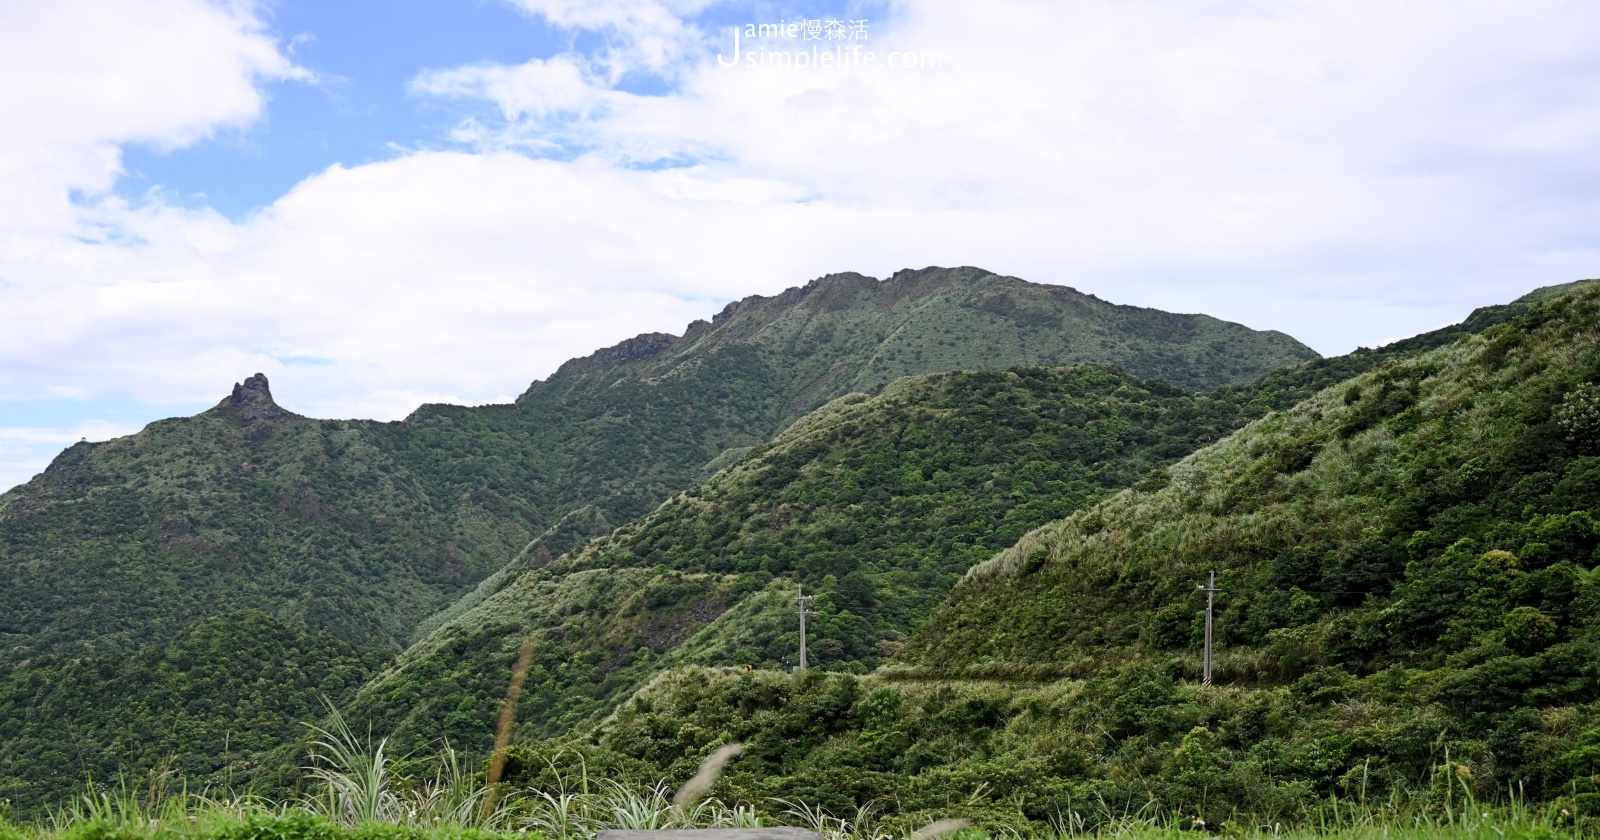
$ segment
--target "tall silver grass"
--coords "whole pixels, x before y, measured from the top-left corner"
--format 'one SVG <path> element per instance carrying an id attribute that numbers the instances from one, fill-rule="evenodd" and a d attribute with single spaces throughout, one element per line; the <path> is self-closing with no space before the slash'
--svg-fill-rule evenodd
<path id="1" fill-rule="evenodd" d="M 407 822 L 407 811 L 391 787 L 389 757 L 386 753 L 387 737 L 372 743 L 370 730 L 365 740 L 356 736 L 338 710 L 329 705 L 329 729 L 312 725 L 311 729 L 321 737 L 312 744 L 311 765 L 305 766 L 309 778 L 322 784 L 321 795 L 305 803 L 309 809 L 349 827 L 378 822 Z"/>

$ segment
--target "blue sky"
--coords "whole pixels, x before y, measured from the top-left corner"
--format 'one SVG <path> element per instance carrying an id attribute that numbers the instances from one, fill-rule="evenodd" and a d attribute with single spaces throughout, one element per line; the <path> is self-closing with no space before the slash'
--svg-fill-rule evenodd
<path id="1" fill-rule="evenodd" d="M 310 416 L 400 418 L 424 401 L 506 401 L 564 361 L 645 331 L 675 331 L 740 296 L 776 293 L 827 272 L 966 264 L 1091 292 L 1109 300 L 1212 315 L 1289 333 L 1329 355 L 1431 329 L 1539 286 L 1600 275 L 1600 7 L 1578 1 L 1524 3 L 1086 0 L 1082 2 L 748 3 L 692 0 L 394 0 L 378 3 L 43 0 L 0 7 L 0 485 L 24 482 L 69 442 L 131 433 L 150 420 L 203 410 L 249 373 L 268 373 L 280 402 Z M 719 65 L 735 27 L 799 19 L 866 20 L 855 47 L 878 63 L 794 66 L 820 40 L 744 39 L 742 55 L 787 53 L 785 66 Z"/>
<path id="2" fill-rule="evenodd" d="M 265 115 L 249 126 L 222 132 L 208 141 L 173 150 L 131 143 L 124 150 L 125 175 L 117 182 L 117 192 L 133 200 L 158 187 L 170 200 L 209 206 L 234 219 L 272 203 L 299 182 L 334 163 L 351 166 L 394 158 L 401 148 L 441 144 L 456 115 L 442 103 L 423 101 L 407 94 L 407 83 L 423 68 L 487 62 L 513 63 L 562 51 L 566 39 L 537 20 L 506 5 L 465 0 L 341 0 L 337 3 L 292 1 L 264 7 L 262 18 L 296 63 L 316 74 L 317 80 L 283 80 L 263 86 L 268 101 Z"/>
<path id="3" fill-rule="evenodd" d="M 511 64 L 568 53 L 589 54 L 605 44 L 596 33 L 553 26 L 544 17 L 493 0 L 344 0 L 336 3 L 286 0 L 260 6 L 260 19 L 296 64 L 315 75 L 313 79 L 283 80 L 262 85 L 266 113 L 248 126 L 221 132 L 206 141 L 174 149 L 144 142 L 123 145 L 123 172 L 115 184 L 116 194 L 136 203 L 157 189 L 165 202 L 211 208 L 236 221 L 272 203 L 304 179 L 334 164 L 353 166 L 393 159 L 415 150 L 463 148 L 449 136 L 462 117 L 475 114 L 492 121 L 496 110 L 492 102 L 451 100 L 416 94 L 409 85 L 423 70 L 481 64 Z M 807 2 L 771 7 L 724 5 L 703 9 L 691 17 L 709 33 L 743 24 L 826 18 L 870 21 L 884 10 L 880 4 Z M 657 96 L 672 89 L 671 80 L 643 69 L 617 80 L 616 90 Z M 564 149 L 544 155 L 567 158 L 579 150 Z"/>

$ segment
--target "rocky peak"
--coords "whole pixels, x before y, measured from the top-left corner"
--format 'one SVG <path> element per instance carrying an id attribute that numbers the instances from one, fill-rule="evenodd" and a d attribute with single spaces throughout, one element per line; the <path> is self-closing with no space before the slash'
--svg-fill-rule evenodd
<path id="1" fill-rule="evenodd" d="M 269 422 L 298 416 L 279 407 L 272 398 L 267 378 L 263 373 L 256 374 L 233 386 L 232 393 L 209 412 L 215 414 L 227 413 L 238 417 L 243 425 L 248 425 L 261 421 Z"/>
<path id="2" fill-rule="evenodd" d="M 268 381 L 264 374 L 258 373 L 245 379 L 243 383 L 235 383 L 230 399 L 233 405 L 240 406 L 262 402 L 273 404 Z"/>

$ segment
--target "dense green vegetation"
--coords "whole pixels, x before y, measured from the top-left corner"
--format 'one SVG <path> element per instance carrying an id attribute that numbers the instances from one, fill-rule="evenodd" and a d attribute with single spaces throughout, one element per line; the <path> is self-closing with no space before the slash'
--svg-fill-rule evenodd
<path id="1" fill-rule="evenodd" d="M 670 499 L 647 516 L 554 562 L 511 575 L 401 657 L 398 666 L 364 690 L 353 712 L 412 739 L 447 737 L 457 744 L 484 748 L 511 660 L 524 637 L 538 639 L 538 665 L 530 675 L 521 716 L 528 734 L 554 735 L 608 709 L 626 693 L 672 663 L 747 664 L 772 668 L 793 666 L 797 642 L 792 599 L 798 582 L 817 594 L 811 661 L 826 668 L 865 671 L 879 663 L 927 615 L 964 571 L 1030 530 L 1100 498 L 1240 425 L 1238 405 L 1095 366 L 931 375 L 901 379 L 874 396 L 852 395 L 834 401 L 712 478 Z"/>
<path id="2" fill-rule="evenodd" d="M 1208 823 L 1199 814 L 1162 815 L 1148 808 L 1107 817 L 1103 807 L 1062 811 L 1049 824 L 997 822 L 973 796 L 964 805 L 946 801 L 919 815 L 892 804 L 886 813 L 874 806 L 838 816 L 816 802 L 790 797 L 729 801 L 709 795 L 711 787 L 731 791 L 738 783 L 717 782 L 726 754 L 743 748 L 729 744 L 701 766 L 697 778 L 674 789 L 667 779 L 639 783 L 596 774 L 582 764 L 564 769 L 561 761 L 577 757 L 569 751 L 548 758 L 538 783 L 487 784 L 448 753 L 439 756 L 432 773 L 400 772 L 383 755 L 382 746 L 339 726 L 323 733 L 315 766 L 309 770 L 310 795 L 292 802 L 250 796 L 200 795 L 153 786 L 94 788 L 44 822 L 13 824 L 0 812 L 0 840 L 498 840 L 589 840 L 602 830 L 741 828 L 787 825 L 808 829 L 824 840 L 990 840 L 994 838 L 1061 840 L 1070 837 L 1169 840 L 1217 829 L 1238 838 L 1388 840 L 1447 838 L 1465 840 L 1549 840 L 1590 835 L 1590 823 L 1555 808 L 1500 807 L 1480 805 L 1463 787 L 1459 797 L 1446 792 L 1437 804 L 1400 811 L 1377 808 L 1324 807 L 1302 826 L 1242 818 L 1226 823 Z M 938 812 L 973 815 L 932 821 Z M 533 756 L 519 751 L 511 760 L 518 763 Z"/>
<path id="3" fill-rule="evenodd" d="M 311 420 L 277 408 L 263 378 L 250 378 L 216 408 L 197 417 L 156 422 L 132 437 L 69 448 L 36 480 L 0 496 L 0 682 L 76 683 L 67 657 L 86 655 L 107 664 L 135 649 L 159 660 L 176 636 L 210 616 L 246 609 L 361 649 L 394 652 L 587 539 L 638 516 L 823 403 L 850 390 L 869 390 L 908 373 L 1097 360 L 1198 384 L 1235 382 L 1315 355 L 1291 339 L 1210 319 L 1114 305 L 1063 288 L 1034 285 L 972 269 L 929 269 L 880 282 L 857 275 L 831 276 L 773 298 L 748 297 L 679 337 L 646 335 L 568 364 L 510 406 L 426 406 L 402 423 Z M 260 746 L 279 740 L 291 710 L 305 708 L 316 685 L 268 670 L 294 698 L 277 713 L 237 719 L 231 727 L 187 729 L 147 750 L 117 745 L 119 732 L 169 731 L 157 710 L 167 701 L 223 707 L 233 701 L 207 694 L 235 678 L 261 679 L 217 648 L 191 666 L 233 676 L 198 684 L 161 670 L 128 685 L 122 729 L 80 706 L 46 704 L 29 712 L 29 727 L 5 729 L 0 754 L 34 757 L 56 749 L 53 732 L 84 738 L 73 770 L 33 765 L 23 775 L 34 798 L 47 778 L 67 783 L 116 765 L 139 774 L 170 758 L 204 778 L 217 769 L 213 757 L 242 748 L 242 763 L 261 761 Z M 551 705 L 550 723 L 581 719 L 651 673 L 648 660 L 682 635 L 657 629 L 672 605 L 692 628 L 766 583 L 760 578 L 692 584 L 660 579 L 682 598 L 652 595 L 640 616 L 582 621 L 545 652 L 561 691 L 585 695 Z M 1143 467 L 1123 465 L 1100 476 L 1029 475 L 1018 493 L 1034 510 L 1009 515 L 1010 501 L 987 506 L 961 557 L 933 560 L 940 591 L 968 564 Z M 449 678 L 415 691 L 419 698 L 451 697 L 448 710 L 428 701 L 394 714 L 478 739 L 504 677 L 490 655 L 459 689 Z M 564 579 L 562 609 L 609 609 L 641 582 Z M 930 606 L 937 592 L 886 597 L 907 608 L 867 634 L 890 639 Z M 1212 431 L 1165 430 L 1168 459 Z M 960 504 L 977 497 L 967 487 L 927 494 L 926 503 Z M 1049 500 L 1037 481 L 1075 480 L 1069 499 Z M 836 613 L 860 578 L 849 578 L 827 602 Z M 862 635 L 865 663 L 880 655 Z M 412 697 L 402 690 L 385 709 Z"/>
<path id="4" fill-rule="evenodd" d="M 899 663 L 872 675 L 743 673 L 730 669 L 682 668 L 658 679 L 593 728 L 523 749 L 515 768 L 536 784 L 576 760 L 634 778 L 684 777 L 719 743 L 747 745 L 717 791 L 730 800 L 789 795 L 844 813 L 873 808 L 880 824 L 904 827 L 959 813 L 994 829 L 1034 833 L 1074 812 L 1090 823 L 1142 810 L 1202 818 L 1210 825 L 1315 822 L 1331 809 L 1418 815 L 1494 802 L 1535 801 L 1575 818 L 1600 813 L 1600 571 L 1600 472 L 1600 290 L 1591 283 L 1484 316 L 1501 324 L 1447 343 L 1431 336 L 1346 363 L 1332 359 L 1269 377 L 1246 405 L 1279 398 L 1345 363 L 1367 372 L 1143 478 L 1131 489 L 1036 531 L 971 572 L 899 652 Z M 1219 686 L 1198 685 L 1201 599 L 1193 589 L 1211 567 L 1221 571 Z"/>
<path id="5" fill-rule="evenodd" d="M 1170 668 L 1151 665 L 1109 670 L 1090 679 L 1031 684 L 984 681 L 925 682 L 833 673 L 783 674 L 686 667 L 667 673 L 620 706 L 614 715 L 580 735 L 516 749 L 510 766 L 518 783 L 544 787 L 577 768 L 632 779 L 687 779 L 710 752 L 725 742 L 745 745 L 711 793 L 725 801 L 799 800 L 838 815 L 869 813 L 874 824 L 897 833 L 944 818 L 964 818 L 1000 835 L 1126 829 L 1129 815 L 1234 834 L 1256 827 L 1333 825 L 1354 815 L 1396 827 L 1464 813 L 1483 817 L 1519 803 L 1441 736 L 1441 723 L 1373 703 L 1331 703 L 1326 685 L 1310 682 L 1279 688 L 1204 687 L 1175 679 Z M 1568 737 L 1539 743 L 1565 778 L 1587 773 L 1592 747 Z M 1349 760 L 1358 747 L 1380 742 L 1394 754 L 1410 754 L 1409 767 Z M 1536 809 L 1572 827 L 1579 806 L 1569 796 Z"/>
<path id="6" fill-rule="evenodd" d="M 1296 402 L 1351 372 L 1370 370 L 1511 319 L 1554 291 L 1543 290 L 1509 305 L 1478 310 L 1463 324 L 1351 357 L 1312 361 L 1209 396 L 1095 367 L 942 375 L 901 379 L 877 396 L 849 395 L 806 418 L 770 443 L 744 453 L 719 475 L 670 499 L 650 514 L 549 567 L 523 560 L 460 604 L 361 697 L 355 709 L 418 743 L 444 735 L 463 745 L 484 745 L 508 665 L 526 635 L 539 639 L 539 662 L 522 705 L 525 736 L 554 736 L 609 708 L 622 693 L 676 662 L 792 668 L 798 644 L 791 597 L 798 582 L 817 594 L 811 661 L 829 669 L 866 671 L 891 654 L 963 572 L 1039 524 L 1061 517 L 1234 430 L 1277 404 Z"/>
<path id="7" fill-rule="evenodd" d="M 513 836 L 544 840 L 586 840 L 602 830 L 800 826 L 827 840 L 952 840 L 1179 837 L 1218 831 L 1235 837 L 1476 838 L 1544 840 L 1589 834 L 1597 822 L 1557 803 L 1532 807 L 1520 798 L 1494 805 L 1475 796 L 1471 776 L 1448 755 L 1420 788 L 1390 788 L 1386 801 L 1366 801 L 1365 778 L 1359 801 L 1310 800 L 1296 783 L 1238 771 L 1206 727 L 1193 727 L 1171 753 L 1115 749 L 1119 728 L 1185 725 L 1238 705 L 1240 691 L 1176 686 L 1149 672 L 1133 679 L 1039 686 L 891 684 L 880 678 L 817 673 L 785 675 L 688 667 L 666 672 L 585 737 L 505 753 L 504 774 L 483 775 L 447 745 L 431 759 L 395 761 L 386 740 L 358 733 L 336 710 L 314 731 L 297 798 L 276 800 L 217 788 L 198 795 L 154 774 L 145 782 L 95 786 L 42 822 L 11 824 L 0 800 L 0 839 L 189 838 L 211 840 L 486 840 Z M 1155 779 L 1140 778 L 1140 763 L 1161 768 Z M 1279 712 L 1294 706 L 1295 698 L 1280 698 Z"/>
<path id="8" fill-rule="evenodd" d="M 1582 521 L 1556 509 L 1574 498 L 1587 511 L 1581 430 L 1528 456 L 1554 477 L 1518 487 L 1542 523 L 1518 541 L 1472 523 L 1505 514 L 1505 489 L 1442 454 L 1438 472 L 1466 487 L 1426 497 L 1398 556 L 1388 498 L 1341 507 L 1409 432 L 1474 429 L 1482 406 L 1539 406 L 1542 392 L 1594 379 L 1550 374 L 1578 357 L 1516 363 L 1493 387 L 1535 389 L 1465 404 L 1443 422 L 1417 408 L 1435 398 L 1415 365 L 1450 370 L 1460 346 L 1418 355 L 1503 322 L 1492 340 L 1541 328 L 1560 289 L 1476 313 L 1463 325 L 1384 348 L 1258 374 L 1313 355 L 1289 339 L 1207 319 L 1113 306 L 1088 296 L 964 269 L 905 272 L 883 283 L 849 274 L 734 306 L 680 338 L 647 335 L 570 364 L 509 407 L 424 407 L 402 424 L 306 420 L 276 408 L 260 381 L 201 417 L 157 423 L 131 439 L 74 447 L 31 484 L 0 497 L 0 608 L 0 761 L 14 807 L 33 809 L 92 777 L 166 769 L 199 785 L 243 781 L 278 790 L 305 759 L 303 729 L 323 692 L 418 754 L 449 743 L 483 752 L 521 639 L 538 642 L 518 720 L 525 741 L 582 729 L 657 673 L 687 663 L 788 668 L 795 648 L 794 586 L 818 593 L 812 664 L 861 675 L 895 654 L 968 568 L 1015 544 L 990 568 L 1054 569 L 1035 529 L 1133 484 L 1135 501 L 1187 488 L 1183 537 L 1166 536 L 1124 584 L 1115 551 L 1098 559 L 1115 573 L 1018 590 L 1004 573 L 972 578 L 901 655 L 900 677 L 1084 678 L 1034 687 L 900 683 L 841 676 L 790 685 L 768 673 L 746 729 L 711 714 L 731 696 L 712 674 L 701 710 L 678 679 L 662 683 L 583 742 L 595 759 L 631 774 L 677 774 L 720 737 L 778 738 L 819 692 L 901 690 L 900 717 L 867 730 L 853 700 L 781 761 L 728 777 L 752 796 L 812 781 L 818 767 L 861 776 L 818 776 L 815 801 L 841 807 L 892 794 L 903 829 L 949 802 L 969 800 L 989 825 L 1021 827 L 1049 797 L 1092 795 L 1118 808 L 1230 806 L 1305 819 L 1309 800 L 1352 793 L 1347 775 L 1306 777 L 1294 756 L 1346 735 L 1354 741 L 1326 762 L 1355 761 L 1389 793 L 1428 809 L 1438 756 L 1415 747 L 1429 738 L 1467 758 L 1475 797 L 1516 773 L 1543 772 L 1537 796 L 1578 782 L 1589 716 L 1584 656 L 1579 632 L 1587 583 Z M 1174 556 L 1188 574 L 1223 551 L 1204 529 L 1224 520 L 1227 534 L 1279 527 L 1266 554 L 1227 567 L 1223 674 L 1245 688 L 1210 694 L 1192 688 L 1193 599 L 1146 611 L 1146 599 L 1188 594 L 1194 580 L 1166 580 L 1156 556 L 1196 535 L 1211 548 Z M 1251 427 L 1252 455 L 1195 486 L 1183 455 L 1357 373 L 1365 384 L 1315 398 L 1335 424 L 1302 441 L 1299 426 L 1272 438 L 1297 408 Z M 1269 512 L 1328 465 L 1328 448 L 1343 446 L 1339 493 L 1300 506 L 1317 542 Z M 1007 793 L 959 787 L 985 773 L 1024 775 L 1058 742 L 1082 753 L 1081 775 L 1045 773 Z M 1165 758 L 1207 738 L 1233 780 L 1197 791 Z M 1363 606 L 1360 587 L 1401 575 L 1395 559 L 1444 564 L 1438 583 Z M 1460 572 L 1492 548 L 1510 548 L 1506 579 L 1462 589 Z M 1522 674 L 1519 695 L 1438 681 L 1455 672 Z M 1091 359 L 1220 390 L 1203 394 L 1103 367 L 1015 367 Z M 1402 640 L 1373 652 L 1398 603 L 1425 603 Z M 646 708 L 671 694 L 700 733 L 687 737 Z M 1535 707 L 1571 715 L 1537 730 L 1505 720 Z M 882 735 L 915 760 L 843 748 Z M 1457 642 L 1422 645 L 1429 622 L 1455 620 Z M 1472 437 L 1477 468 L 1511 475 L 1486 443 Z M 1383 719 L 1362 730 L 1339 703 L 1369 703 Z M 1275 563 L 1294 572 L 1239 583 L 1239 572 Z M 1109 741 L 1105 721 L 1125 712 L 1138 726 Z M 1112 708 L 1152 684 L 1145 712 Z M 944 691 L 990 711 L 948 713 Z M 1558 407 L 1570 426 L 1591 410 L 1581 399 Z M 1448 704 L 1481 695 L 1501 705 L 1464 711 Z M 1526 418 L 1491 416 L 1502 439 Z M 1503 602 L 1474 594 L 1516 580 Z M 1014 370 L 898 377 L 959 367 Z M 1471 603 L 1471 620 L 1444 615 L 1454 602 Z M 1163 523 L 1146 518 L 1133 525 L 1147 540 Z M 385 668 L 379 663 L 411 639 L 421 640 Z M 1457 376 L 1456 396 L 1487 385 Z M 1504 730 L 1522 754 L 1490 737 Z"/>
<path id="9" fill-rule="evenodd" d="M 1233 648 L 1267 649 L 1274 630 L 1321 627 L 1353 647 L 1307 664 L 1359 663 L 1366 670 L 1423 663 L 1485 645 L 1502 630 L 1502 613 L 1524 604 L 1567 620 L 1594 547 L 1586 522 L 1600 488 L 1589 476 L 1598 453 L 1586 424 L 1600 364 L 1593 342 L 1597 289 L 1588 288 L 1446 348 L 1396 361 L 1256 423 L 1096 507 L 1035 532 L 972 572 L 903 658 L 930 668 L 1004 667 L 1007 662 L 1068 665 L 1089 653 L 1186 650 L 1191 640 L 1192 585 L 1207 568 L 1219 569 L 1230 591 L 1218 619 L 1219 636 Z M 1546 591 L 1567 591 L 1566 602 L 1539 600 Z"/>
<path id="10" fill-rule="evenodd" d="M 148 643 L 161 644 L 208 615 L 253 608 L 364 647 L 398 647 L 418 621 L 500 565 L 527 540 L 528 522 L 490 493 L 446 495 L 375 442 L 368 423 L 309 420 L 275 407 L 263 379 L 254 378 L 234 396 L 201 416 L 155 422 L 135 436 L 71 447 L 35 480 L 0 499 L 0 665 L 43 654 L 126 652 Z"/>
<path id="11" fill-rule="evenodd" d="M 1301 784 L 1311 796 L 1417 787 L 1447 750 L 1480 797 L 1503 795 L 1509 784 L 1535 800 L 1567 796 L 1584 812 L 1599 807 L 1594 744 L 1600 743 L 1600 634 L 1596 626 L 1600 435 L 1600 289 L 1590 285 L 1532 308 L 1513 321 L 1415 358 L 1400 359 L 1253 425 L 1113 498 L 1035 532 L 970 573 L 900 653 L 908 676 L 1075 677 L 1134 681 L 1194 679 L 1197 669 L 1196 584 L 1214 567 L 1226 592 L 1218 602 L 1219 674 L 1240 701 L 1170 728 L 1170 710 L 1126 730 L 1125 748 L 1181 749 L 1192 723 L 1206 727 L 1229 767 Z"/>
<path id="12" fill-rule="evenodd" d="M 197 417 L 162 421 L 129 438 L 71 447 L 35 480 L 0 497 L 0 664 L 47 652 L 125 650 L 169 638 L 205 615 L 249 606 L 362 645 L 399 647 L 425 617 L 498 568 L 540 533 L 551 557 L 642 514 L 699 478 L 719 454 L 762 443 L 798 416 L 846 391 L 868 389 L 908 373 L 1104 359 L 1181 381 L 1233 382 L 1315 355 L 1291 339 L 1206 318 L 1115 306 L 1061 287 L 1040 286 L 971 269 L 929 269 L 880 282 L 857 275 L 831 276 L 773 298 L 750 298 L 729 306 L 713 323 L 696 322 L 682 338 L 646 335 L 571 363 L 510 406 L 426 406 L 403 423 L 310 420 L 276 408 L 262 378 L 253 378 L 216 408 Z"/>
<path id="13" fill-rule="evenodd" d="M 40 657 L 0 673 L 0 798 L 24 814 L 58 802 L 61 792 L 79 789 L 92 780 L 105 784 L 136 768 L 184 779 L 197 788 L 234 786 L 241 790 L 261 782 L 260 773 L 281 774 L 282 767 L 260 768 L 260 757 L 305 733 L 302 721 L 316 720 L 326 713 L 318 695 L 336 702 L 349 698 L 381 662 L 380 653 L 364 653 L 328 636 L 285 625 L 259 612 L 243 612 L 206 618 L 167 643 L 132 656 Z"/>

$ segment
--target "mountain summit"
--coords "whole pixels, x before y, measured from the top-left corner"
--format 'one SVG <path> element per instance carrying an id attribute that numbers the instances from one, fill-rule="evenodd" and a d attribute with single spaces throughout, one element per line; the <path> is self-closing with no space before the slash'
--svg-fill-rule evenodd
<path id="1" fill-rule="evenodd" d="M 795 409 L 805 411 L 843 393 L 868 390 L 902 376 L 936 372 L 1092 362 L 1119 366 L 1138 376 L 1161 378 L 1191 388 L 1209 388 L 1246 382 L 1265 372 L 1319 357 L 1314 351 L 1282 332 L 1259 331 L 1201 314 L 1177 314 L 1149 308 L 1113 304 L 1070 287 L 1034 283 L 972 267 L 905 269 L 883 280 L 852 272 L 828 275 L 770 297 L 752 296 L 729 304 L 711 319 L 692 322 L 681 337 L 658 333 L 645 334 L 561 366 L 549 384 L 536 382 L 518 402 L 531 398 L 542 386 L 585 375 L 672 363 L 679 358 L 744 347 L 780 349 L 812 377 Z"/>
<path id="2" fill-rule="evenodd" d="M 237 418 L 241 426 L 250 426 L 259 422 L 266 424 L 289 419 L 304 419 L 299 415 L 286 411 L 276 404 L 271 394 L 267 377 L 261 373 L 257 373 L 234 385 L 231 394 L 205 413 L 212 416 L 227 416 Z M 266 429 L 264 425 L 248 436 L 252 442 L 257 442 Z"/>

